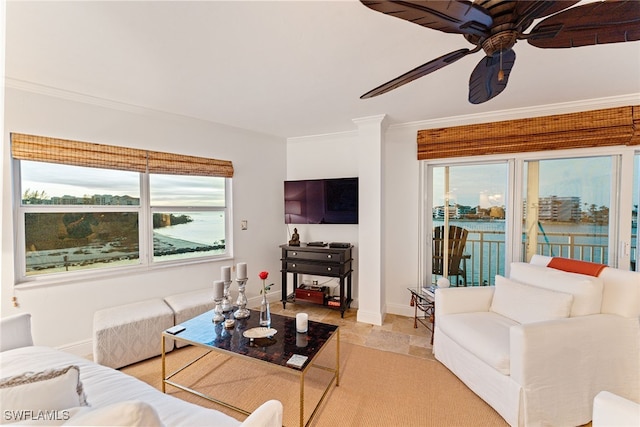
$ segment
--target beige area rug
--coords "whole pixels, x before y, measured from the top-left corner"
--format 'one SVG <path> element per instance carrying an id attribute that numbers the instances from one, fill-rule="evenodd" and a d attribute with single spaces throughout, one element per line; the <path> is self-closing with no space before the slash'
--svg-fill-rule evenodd
<path id="1" fill-rule="evenodd" d="M 373 349 L 353 344 L 340 342 L 340 385 L 332 385 L 310 425 L 319 427 L 352 426 L 506 426 L 505 421 L 490 407 L 470 390 L 439 362 L 401 354 Z M 279 399 L 284 405 L 284 426 L 299 426 L 299 375 L 265 364 L 215 353 L 211 353 L 175 377 L 176 381 L 250 411 L 268 399 Z M 330 380 L 331 374 L 322 369 L 310 368 L 305 377 L 305 423 Z M 126 373 L 161 389 L 161 361 L 159 357 L 121 369 Z M 199 348 L 188 347 L 170 352 L 167 357 L 168 371 L 174 371 L 205 351 Z M 244 415 L 167 385 L 167 393 L 182 399 L 219 410 L 239 419 L 244 419 Z M 335 364 L 335 345 L 326 349 L 317 362 L 332 368 Z"/>

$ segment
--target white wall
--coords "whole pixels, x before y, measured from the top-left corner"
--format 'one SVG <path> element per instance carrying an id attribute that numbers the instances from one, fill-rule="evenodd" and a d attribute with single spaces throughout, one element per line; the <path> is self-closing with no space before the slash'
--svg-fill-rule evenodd
<path id="1" fill-rule="evenodd" d="M 424 128 L 420 125 L 394 126 L 388 128 L 385 138 L 385 179 L 386 197 L 384 201 L 385 235 L 385 259 L 386 309 L 388 313 L 413 316 L 413 308 L 409 306 L 410 296 L 407 287 L 417 287 L 419 276 L 419 244 L 421 238 L 419 228 L 419 203 L 421 199 L 419 192 L 419 176 L 420 164 L 417 158 L 417 127 Z"/>
<path id="2" fill-rule="evenodd" d="M 91 338 L 93 314 L 97 309 L 211 286 L 213 280 L 219 278 L 220 266 L 248 262 L 250 280 L 246 289 L 250 302 L 258 303 L 258 271 L 267 270 L 275 276 L 280 267 L 278 245 L 283 243 L 283 229 L 273 224 L 283 225 L 283 182 L 285 178 L 286 141 L 282 139 L 188 118 L 106 103 L 61 93 L 45 94 L 32 89 L 7 87 L 5 95 L 5 121 L 4 125 L 2 205 L 2 288 L 1 309 L 2 317 L 19 312 L 32 312 L 35 344 L 84 348 Z M 12 214 L 9 135 L 10 131 L 90 142 L 119 145 L 229 160 L 233 162 L 235 173 L 233 180 L 233 236 L 234 260 L 160 269 L 78 283 L 14 290 L 13 233 L 14 226 Z M 240 231 L 240 219 L 248 219 L 248 230 Z M 273 287 L 271 298 L 279 300 L 279 287 Z M 15 294 L 20 305 L 17 309 L 12 306 L 11 298 Z"/>

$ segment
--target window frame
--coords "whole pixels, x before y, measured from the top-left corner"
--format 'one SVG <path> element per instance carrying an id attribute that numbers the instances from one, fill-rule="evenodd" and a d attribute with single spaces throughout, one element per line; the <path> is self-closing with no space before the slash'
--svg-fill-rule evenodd
<path id="1" fill-rule="evenodd" d="M 233 258 L 232 231 L 232 204 L 231 177 L 223 177 L 225 193 L 224 206 L 191 207 L 183 206 L 160 207 L 161 210 L 168 211 L 173 210 L 181 212 L 196 211 L 223 212 L 225 216 L 225 252 L 221 254 L 197 256 L 184 259 L 153 261 L 153 235 L 152 220 L 153 210 L 159 208 L 150 206 L 150 172 L 139 172 L 140 205 L 22 205 L 23 190 L 21 179 L 21 159 L 12 158 L 12 172 L 14 235 L 14 268 L 15 280 L 14 287 L 19 288 L 63 284 L 90 279 L 116 277 L 142 271 L 146 271 L 225 260 Z M 26 275 L 25 220 L 25 214 L 42 212 L 47 213 L 85 212 L 88 211 L 113 212 L 134 212 L 138 214 L 139 257 L 137 264 L 118 266 L 35 275 Z"/>

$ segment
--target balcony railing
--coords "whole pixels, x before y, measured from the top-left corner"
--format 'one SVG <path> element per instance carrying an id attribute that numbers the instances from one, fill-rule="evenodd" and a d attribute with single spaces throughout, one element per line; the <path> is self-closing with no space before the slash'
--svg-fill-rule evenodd
<path id="1" fill-rule="evenodd" d="M 470 230 L 466 242 L 465 252 L 470 258 L 466 260 L 467 278 L 468 286 L 494 285 L 495 274 L 505 275 L 505 233 L 501 231 L 490 231 Z M 595 242 L 607 242 L 608 238 L 606 234 L 549 232 L 544 234 L 539 234 L 536 253 L 551 256 L 557 256 L 593 262 L 606 264 L 608 260 L 608 244 Z M 637 238 L 635 234 L 632 238 L 631 253 L 631 259 L 636 260 Z M 522 253 L 526 253 L 526 243 L 523 236 Z M 631 269 L 635 268 L 634 261 Z"/>

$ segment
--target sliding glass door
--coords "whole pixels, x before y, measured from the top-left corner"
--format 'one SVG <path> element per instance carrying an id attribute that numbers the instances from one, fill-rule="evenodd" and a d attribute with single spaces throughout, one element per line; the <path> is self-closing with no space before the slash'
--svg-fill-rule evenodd
<path id="1" fill-rule="evenodd" d="M 434 166 L 429 169 L 428 190 L 430 197 L 430 216 L 427 211 L 425 229 L 430 231 L 426 236 L 425 247 L 430 248 L 431 259 L 427 259 L 427 283 L 434 283 L 441 277 L 447 277 L 453 286 L 462 285 L 468 286 L 493 284 L 493 279 L 496 274 L 504 274 L 506 231 L 505 227 L 507 212 L 505 200 L 507 192 L 508 172 L 508 165 L 505 161 L 496 163 L 463 165 Z M 464 234 L 464 241 L 460 243 L 453 240 L 461 237 L 455 233 Z M 443 239 L 447 242 L 441 246 L 438 239 Z M 441 262 L 447 258 L 450 262 Z M 438 253 L 440 246 L 443 252 Z"/>
<path id="2" fill-rule="evenodd" d="M 435 284 L 440 277 L 447 277 L 453 285 L 493 285 L 496 274 L 509 275 L 509 264 L 514 261 L 528 262 L 534 254 L 563 257 L 605 264 L 624 269 L 639 270 L 637 221 L 640 196 L 640 152 L 629 147 L 606 147 L 556 152 L 526 153 L 488 157 L 487 162 L 480 158 L 425 161 L 422 165 L 423 210 L 422 219 L 421 277 L 423 287 Z M 449 235 L 457 232 L 453 227 L 463 228 L 466 234 L 459 267 L 450 268 L 441 261 L 452 254 L 440 253 L 458 247 Z M 448 243 L 438 246 L 439 239 L 446 239 Z"/>
<path id="3" fill-rule="evenodd" d="M 524 260 L 529 261 L 533 254 L 564 257 L 600 263 L 607 263 L 609 255 L 610 202 L 612 183 L 612 169 L 615 159 L 610 156 L 538 160 L 525 160 L 524 176 L 522 193 L 524 197 L 523 210 Z"/>

